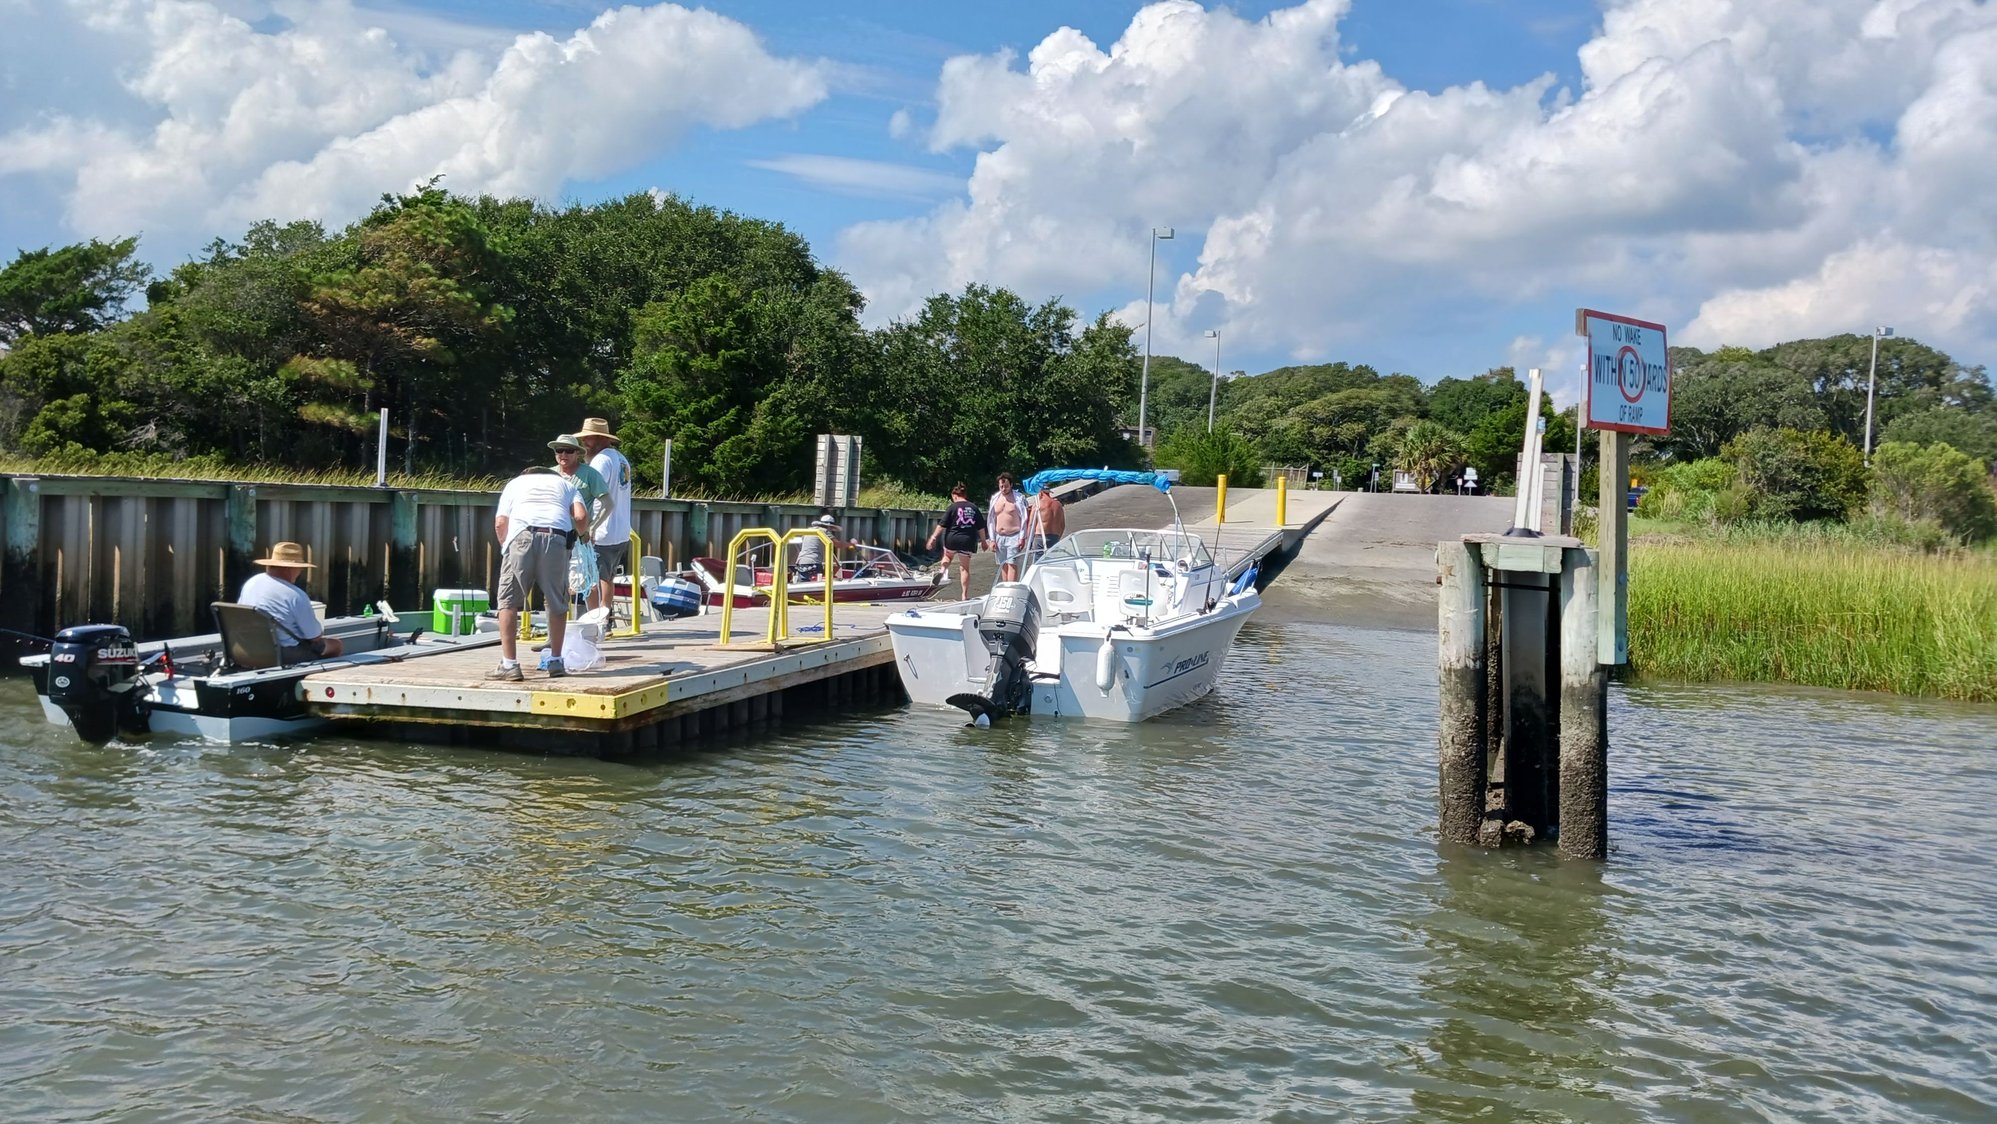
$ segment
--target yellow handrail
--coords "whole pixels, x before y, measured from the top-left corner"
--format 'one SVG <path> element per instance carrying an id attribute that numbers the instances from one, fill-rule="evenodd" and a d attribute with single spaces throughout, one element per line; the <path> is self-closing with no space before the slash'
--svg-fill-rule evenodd
<path id="1" fill-rule="evenodd" d="M 720 631 L 720 644 L 724 646 L 730 643 L 732 628 L 732 611 L 735 594 L 734 580 L 736 563 L 742 547 L 747 542 L 760 539 L 769 541 L 779 549 L 777 561 L 781 562 L 780 552 L 782 537 L 770 528 L 744 528 L 731 539 L 720 578 L 722 586 L 722 619 Z M 776 642 L 779 613 L 778 607 L 782 602 L 778 595 L 784 592 L 782 568 L 773 568 L 773 585 L 771 614 L 766 633 L 766 641 L 774 646 Z"/>
<path id="2" fill-rule="evenodd" d="M 825 545 L 824 564 L 821 570 L 824 587 L 824 641 L 833 639 L 833 609 L 834 597 L 833 584 L 838 565 L 837 546 L 827 533 L 815 527 L 794 528 L 785 533 L 778 548 L 777 565 L 772 583 L 783 589 L 781 600 L 786 606 L 784 613 L 784 637 L 789 638 L 787 611 L 787 583 L 782 579 L 787 568 L 782 565 L 785 556 L 783 548 L 794 539 L 809 535 L 817 536 Z"/>

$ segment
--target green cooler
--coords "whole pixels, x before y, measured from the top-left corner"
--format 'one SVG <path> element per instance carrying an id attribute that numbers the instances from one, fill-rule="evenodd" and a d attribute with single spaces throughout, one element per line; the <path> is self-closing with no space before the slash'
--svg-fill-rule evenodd
<path id="1" fill-rule="evenodd" d="M 433 594 L 433 614 L 432 631 L 439 634 L 456 635 L 467 635 L 476 631 L 477 615 L 490 609 L 489 593 L 483 589 L 436 589 Z"/>

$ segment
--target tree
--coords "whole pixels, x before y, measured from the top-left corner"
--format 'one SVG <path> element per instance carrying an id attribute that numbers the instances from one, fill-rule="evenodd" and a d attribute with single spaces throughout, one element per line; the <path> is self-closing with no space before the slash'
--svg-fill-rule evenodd
<path id="1" fill-rule="evenodd" d="M 1889 441 L 1876 449 L 1872 466 L 1871 508 L 1875 513 L 1908 522 L 1932 521 L 1952 536 L 1968 543 L 1997 536 L 1997 495 L 1993 493 L 1985 463 L 1945 444 L 1918 445 Z"/>
<path id="2" fill-rule="evenodd" d="M 1512 405 L 1526 402 L 1529 389 L 1517 379 L 1513 367 L 1499 367 L 1467 379 L 1448 377 L 1439 380 L 1429 393 L 1427 416 L 1441 425 L 1460 434 L 1470 432 L 1487 417 Z"/>
<path id="3" fill-rule="evenodd" d="M 131 260 L 138 240 L 134 237 L 108 243 L 95 240 L 54 249 L 23 251 L 0 274 L 0 343 L 11 345 L 25 334 L 91 333 L 120 318 L 127 301 L 143 286 L 150 275 L 150 266 Z"/>
<path id="4" fill-rule="evenodd" d="M 1155 460 L 1160 466 L 1180 469 L 1180 484 L 1191 487 L 1213 486 L 1222 474 L 1238 486 L 1257 486 L 1262 480 L 1264 464 L 1261 452 L 1252 441 L 1226 430 L 1218 429 L 1207 432 L 1203 418 L 1198 426 L 1188 425 L 1175 430 L 1158 447 Z"/>
<path id="5" fill-rule="evenodd" d="M 1843 437 L 1828 433 L 1763 427 L 1748 431 L 1727 444 L 1723 455 L 1737 468 L 1750 500 L 1750 514 L 1760 519 L 1843 520 L 1866 495 L 1866 471 L 1859 450 Z"/>
<path id="6" fill-rule="evenodd" d="M 1478 471 L 1479 481 L 1484 490 L 1495 495 L 1514 488 L 1517 463 L 1524 437 L 1527 401 L 1521 400 L 1484 418 L 1464 438 L 1465 460 Z M 1541 416 L 1546 419 L 1547 427 L 1542 437 L 1542 449 L 1548 452 L 1559 452 L 1574 448 L 1574 422 L 1570 412 L 1555 412 L 1550 397 L 1541 396 Z"/>
<path id="7" fill-rule="evenodd" d="M 1883 442 L 1923 445 L 1945 443 L 1974 459 L 1997 463 L 1997 410 L 1987 409 L 1976 412 L 1956 407 L 1933 407 L 1901 415 L 1884 429 Z"/>
<path id="8" fill-rule="evenodd" d="M 1828 419 L 1809 382 L 1802 375 L 1732 347 L 1673 372 L 1670 434 L 1655 439 L 1655 444 L 1679 459 L 1692 460 L 1717 456 L 1726 443 L 1747 430 L 1758 427 L 1812 430 L 1827 428 Z"/>
<path id="9" fill-rule="evenodd" d="M 1395 469 L 1413 474 L 1418 488 L 1424 493 L 1433 491 L 1438 480 L 1463 463 L 1463 442 L 1461 436 L 1432 420 L 1415 420 L 1401 432 L 1393 457 Z"/>

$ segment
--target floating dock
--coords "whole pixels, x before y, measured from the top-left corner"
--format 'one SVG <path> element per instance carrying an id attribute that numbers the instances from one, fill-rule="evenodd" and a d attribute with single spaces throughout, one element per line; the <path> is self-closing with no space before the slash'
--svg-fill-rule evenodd
<path id="1" fill-rule="evenodd" d="M 823 606 L 792 605 L 787 611 L 792 636 L 774 646 L 766 642 L 769 609 L 734 609 L 729 646 L 720 644 L 721 612 L 646 625 L 639 636 L 611 636 L 599 644 L 608 662 L 600 668 L 552 679 L 534 669 L 536 655 L 525 641 L 520 650 L 526 680 L 516 683 L 485 679 L 497 656 L 491 647 L 399 663 L 331 670 L 305 676 L 301 688 L 308 711 L 324 718 L 371 725 L 377 732 L 410 741 L 488 746 L 546 753 L 615 757 L 662 751 L 706 737 L 810 713 L 905 701 L 884 621 L 891 615 L 922 603 L 836 604 L 830 638 L 825 636 Z M 1228 555 L 1230 577 L 1259 562 L 1266 580 L 1337 502 L 1330 492 L 1292 496 L 1286 523 L 1275 524 L 1273 501 L 1249 491 L 1240 511 L 1217 528 L 1210 519 L 1193 529 Z"/>

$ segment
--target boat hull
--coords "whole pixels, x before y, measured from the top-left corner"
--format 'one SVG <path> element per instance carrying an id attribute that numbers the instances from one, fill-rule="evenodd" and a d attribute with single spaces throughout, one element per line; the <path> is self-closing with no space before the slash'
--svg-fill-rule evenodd
<path id="1" fill-rule="evenodd" d="M 1148 627 L 1079 622 L 1040 626 L 1036 658 L 1033 662 L 1030 713 L 1036 716 L 1138 723 L 1194 701 L 1211 692 L 1239 630 L 1259 607 L 1259 596 L 1251 589 L 1222 599 L 1212 610 Z M 895 614 L 886 623 L 894 648 L 897 670 L 913 705 L 947 709 L 950 696 L 983 690 L 991 658 L 976 628 L 979 601 Z M 1108 688 L 1098 686 L 1101 653 L 1106 640 L 1114 646 Z"/>

